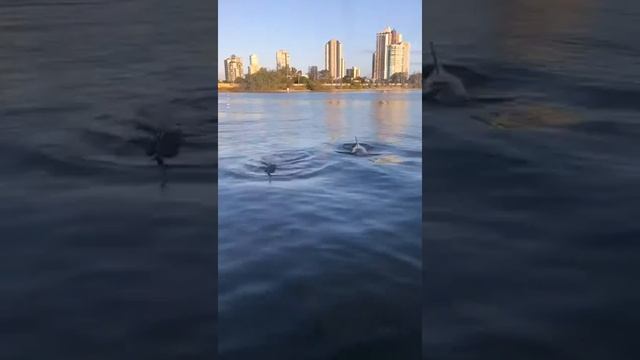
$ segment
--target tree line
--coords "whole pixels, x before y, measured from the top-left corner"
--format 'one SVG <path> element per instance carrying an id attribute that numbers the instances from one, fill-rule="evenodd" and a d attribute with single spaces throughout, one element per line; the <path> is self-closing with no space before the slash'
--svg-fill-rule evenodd
<path id="1" fill-rule="evenodd" d="M 322 90 L 328 88 L 322 84 L 341 84 L 343 88 L 355 88 L 353 89 L 375 87 L 376 85 L 364 78 L 360 77 L 353 78 L 348 75 L 340 79 L 333 79 L 330 75 L 328 70 L 322 70 L 318 72 L 318 80 L 313 80 L 304 76 L 294 67 L 276 70 L 268 70 L 263 68 L 255 73 L 246 76 L 235 81 L 239 86 L 239 90 L 250 91 L 264 91 L 285 90 L 294 86 L 294 84 L 303 84 L 308 90 Z M 397 84 L 401 84 L 411 88 L 420 88 L 422 83 L 422 77 L 421 73 L 416 73 L 409 76 L 405 73 L 396 73 L 391 76 L 389 80 L 382 82 L 382 85 Z"/>

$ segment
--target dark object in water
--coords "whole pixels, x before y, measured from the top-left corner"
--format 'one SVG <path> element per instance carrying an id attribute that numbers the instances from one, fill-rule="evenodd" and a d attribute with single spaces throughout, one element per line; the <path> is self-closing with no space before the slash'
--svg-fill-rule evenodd
<path id="1" fill-rule="evenodd" d="M 165 188 L 167 182 L 165 158 L 173 158 L 179 154 L 180 146 L 184 143 L 182 131 L 179 129 L 165 130 L 167 129 L 158 129 L 145 124 L 137 124 L 137 129 L 147 132 L 152 136 L 146 144 L 146 155 L 153 158 L 162 171 L 162 177 L 161 188 Z"/>
<path id="2" fill-rule="evenodd" d="M 465 87 L 462 81 L 457 77 L 449 73 L 443 69 L 441 64 L 438 60 L 433 42 L 430 42 L 430 49 L 434 64 L 433 70 L 424 81 L 423 100 L 429 100 L 448 105 L 457 105 L 464 104 L 469 98 Z"/>
<path id="3" fill-rule="evenodd" d="M 484 74 L 471 69 L 465 66 L 460 65 L 456 65 L 442 64 L 439 63 L 439 69 L 442 69 L 448 73 L 453 75 L 457 77 L 462 80 L 464 84 L 467 89 L 479 88 L 485 86 L 493 80 L 488 76 Z M 423 66 L 423 74 L 429 74 L 435 71 L 436 67 L 432 64 L 427 64 Z"/>
<path id="4" fill-rule="evenodd" d="M 276 165 L 271 163 L 267 163 L 263 162 L 264 166 L 265 164 L 264 172 L 268 175 L 269 183 L 271 182 L 271 177 L 273 172 L 274 173 L 276 170 Z"/>
<path id="5" fill-rule="evenodd" d="M 467 83 L 471 83 L 480 84 L 489 80 L 480 75 L 463 68 L 458 68 L 457 71 L 462 77 L 456 74 L 453 74 L 446 70 L 444 65 L 438 59 L 433 42 L 430 42 L 430 50 L 433 62 L 429 76 L 425 79 L 422 97 L 423 101 L 448 106 L 463 106 L 471 104 L 486 104 L 499 103 L 513 101 L 514 97 L 472 97 L 468 95 L 466 88 Z M 461 79 L 465 79 L 464 83 Z"/>
<path id="6" fill-rule="evenodd" d="M 272 176 L 270 175 L 276 171 L 276 165 L 274 164 L 266 164 L 266 166 L 264 170 L 266 174 L 270 177 Z"/>
<path id="7" fill-rule="evenodd" d="M 152 156 L 159 166 L 165 166 L 164 159 L 174 157 L 179 154 L 180 147 L 183 142 L 183 137 L 182 132 L 178 129 L 173 130 L 163 130 L 157 131 L 153 139 L 148 144 L 146 152 L 147 156 Z"/>

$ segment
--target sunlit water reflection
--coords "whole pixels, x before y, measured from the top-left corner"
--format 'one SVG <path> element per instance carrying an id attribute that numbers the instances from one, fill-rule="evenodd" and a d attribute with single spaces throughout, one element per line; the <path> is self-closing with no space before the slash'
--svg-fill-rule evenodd
<path id="1" fill-rule="evenodd" d="M 421 92 L 384 92 L 265 94 L 219 94 L 219 302 L 221 359 L 279 358 L 288 359 L 325 359 L 337 356 L 364 356 L 374 359 L 396 354 L 404 359 L 418 358 L 420 353 L 421 185 Z M 355 156 L 343 152 L 345 143 L 353 143 L 355 138 L 371 147 L 371 156 Z M 270 178 L 265 171 L 265 164 L 275 164 L 275 171 Z"/>

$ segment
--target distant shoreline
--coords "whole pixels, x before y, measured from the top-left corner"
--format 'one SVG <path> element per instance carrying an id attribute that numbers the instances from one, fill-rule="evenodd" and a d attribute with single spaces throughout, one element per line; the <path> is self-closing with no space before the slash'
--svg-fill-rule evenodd
<path id="1" fill-rule="evenodd" d="M 421 91 L 421 88 L 409 88 L 387 87 L 382 88 L 367 88 L 355 89 L 351 88 L 347 89 L 338 89 L 340 88 L 318 90 L 302 89 L 290 89 L 290 91 L 284 90 L 246 90 L 236 89 L 222 88 L 218 88 L 218 92 L 225 93 L 302 93 L 315 92 L 322 93 L 345 92 L 365 92 L 369 91 L 376 92 L 402 92 Z"/>

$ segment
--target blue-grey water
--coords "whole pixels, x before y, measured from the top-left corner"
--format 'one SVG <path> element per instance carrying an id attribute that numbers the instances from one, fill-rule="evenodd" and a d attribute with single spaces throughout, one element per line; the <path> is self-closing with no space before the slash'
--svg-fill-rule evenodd
<path id="1" fill-rule="evenodd" d="M 472 94 L 518 96 L 516 102 L 451 109 L 424 104 L 423 286 L 416 285 L 420 246 L 405 239 L 421 233 L 402 223 L 421 210 L 407 205 L 400 221 L 400 199 L 407 199 L 411 187 L 392 186 L 419 183 L 410 167 L 419 165 L 413 120 L 398 126 L 392 115 L 376 117 L 373 102 L 327 103 L 297 117 L 295 101 L 277 108 L 291 124 L 313 117 L 320 118 L 306 127 L 263 127 L 260 142 L 249 132 L 239 137 L 225 174 L 239 187 L 226 192 L 248 207 L 236 217 L 258 218 L 220 242 L 220 297 L 221 355 L 231 358 L 267 358 L 280 355 L 284 358 L 408 358 L 415 354 L 420 330 L 416 318 L 422 304 L 423 357 L 427 359 L 638 359 L 634 345 L 639 321 L 638 244 L 640 125 L 639 7 L 636 3 L 621 0 L 501 1 L 425 1 L 425 40 L 435 40 L 443 62 L 457 66 Z M 216 358 L 216 166 L 215 32 L 215 1 L 201 0 L 170 2 L 153 0 L 65 1 L 4 0 L 0 5 L 0 234 L 0 359 L 187 359 Z M 186 141 L 178 157 L 170 159 L 165 188 L 156 164 L 144 154 L 150 134 L 139 125 L 150 127 L 175 126 L 184 130 Z M 332 152 L 355 135 L 389 157 L 377 162 Z M 260 169 L 261 159 L 283 164 L 268 183 Z M 295 223 L 277 215 L 293 213 L 292 206 L 301 208 Z M 354 210 L 359 194 L 373 205 Z M 328 227 L 296 225 L 321 223 L 329 218 Z M 346 227 L 347 219 L 367 230 Z M 345 200 L 335 200 L 326 194 L 340 194 Z"/>
<path id="2" fill-rule="evenodd" d="M 219 231 L 219 359 L 415 359 L 420 357 L 421 221 L 422 180 L 421 93 L 417 91 L 402 92 L 296 93 L 220 93 L 218 98 L 219 120 Z M 357 135 L 359 141 L 370 146 L 371 156 L 354 156 L 344 152 L 344 143 L 352 143 Z M 264 169 L 270 164 L 277 166 L 270 179 Z"/>
<path id="3" fill-rule="evenodd" d="M 425 1 L 425 40 L 435 40 L 441 61 L 460 74 L 473 96 L 516 96 L 513 102 L 446 108 L 427 104 L 423 106 L 424 156 L 424 257 L 423 358 L 433 359 L 640 359 L 636 344 L 640 314 L 639 259 L 640 215 L 640 40 L 640 8 L 637 2 L 585 0 L 497 1 Z"/>
<path id="4" fill-rule="evenodd" d="M 216 28 L 215 1 L 203 0 L 169 2 L 148 0 L 122 1 L 57 1 L 5 0 L 0 3 L 0 243 L 0 359 L 214 359 L 216 355 L 216 160 L 215 41 Z M 162 189 L 160 168 L 144 152 L 151 134 L 142 127 L 180 127 L 186 135 L 179 156 L 168 160 L 167 183 Z"/>

